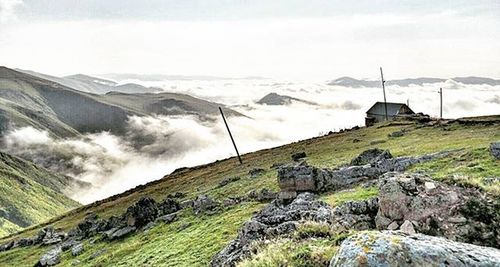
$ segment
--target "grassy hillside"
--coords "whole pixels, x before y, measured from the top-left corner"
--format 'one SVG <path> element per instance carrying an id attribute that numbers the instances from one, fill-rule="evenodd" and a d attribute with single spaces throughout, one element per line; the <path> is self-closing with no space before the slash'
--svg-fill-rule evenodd
<path id="1" fill-rule="evenodd" d="M 306 151 L 308 164 L 323 167 L 336 167 L 347 163 L 355 156 L 368 148 L 377 147 L 390 150 L 394 156 L 419 155 L 443 150 L 463 148 L 450 157 L 414 166 L 411 171 L 425 171 L 436 179 L 447 180 L 478 187 L 495 196 L 500 196 L 500 184 L 487 178 L 500 176 L 500 163 L 489 156 L 488 147 L 491 142 L 500 140 L 500 115 L 483 119 L 476 119 L 475 123 L 453 123 L 448 125 L 426 126 L 410 122 L 397 122 L 333 134 L 243 155 L 243 165 L 239 164 L 235 157 L 194 168 L 181 170 L 156 181 L 102 201 L 76 209 L 39 226 L 30 228 L 15 236 L 0 241 L 2 243 L 10 239 L 33 235 L 44 225 L 51 224 L 64 230 L 73 227 L 89 213 L 94 212 L 103 217 L 119 214 L 141 197 L 149 196 L 161 201 L 168 194 L 178 192 L 186 193 L 185 199 L 191 199 L 201 194 L 207 194 L 219 200 L 232 196 L 241 196 L 254 189 L 269 188 L 277 191 L 276 170 L 269 167 L 276 163 L 291 162 L 290 155 L 298 151 Z M 212 215 L 197 216 L 189 209 L 182 210 L 176 222 L 157 226 L 148 232 L 142 232 L 118 241 L 85 240 L 85 253 L 74 258 L 69 252 L 64 252 L 61 266 L 70 266 L 77 262 L 82 266 L 206 266 L 212 256 L 236 236 L 239 227 L 265 204 L 255 202 L 245 202 Z M 262 249 L 261 253 L 273 256 L 245 262 L 245 266 L 273 266 L 287 260 L 290 266 L 298 266 L 328 259 L 335 251 L 339 236 L 324 241 L 311 241 L 290 247 L 291 240 L 280 240 Z M 0 254 L 0 265 L 32 266 L 48 248 L 44 247 L 16 248 Z M 332 207 L 351 199 L 364 199 L 377 195 L 377 188 L 359 188 L 321 195 Z M 220 187 L 219 182 L 225 178 L 237 176 L 242 179 Z M 266 169 L 262 175 L 253 178 L 247 173 L 254 168 Z M 398 137 L 388 137 L 389 133 L 405 129 L 405 135 Z M 315 229 L 319 226 L 309 226 Z"/>
<path id="2" fill-rule="evenodd" d="M 218 104 L 181 94 L 170 93 L 152 94 L 129 94 L 112 92 L 106 95 L 98 95 L 82 92 L 49 80 L 12 70 L 4 67 L 0 67 L 0 134 L 11 126 L 21 127 L 26 126 L 32 126 L 38 129 L 46 130 L 56 136 L 64 137 L 76 135 L 80 133 L 110 131 L 116 134 L 126 134 L 127 117 L 131 115 L 143 116 L 155 114 L 170 115 L 188 114 L 202 116 L 218 114 Z M 137 85 L 123 85 L 117 89 L 127 91 L 137 91 Z M 234 111 L 227 109 L 227 115 L 242 115 Z M 81 75 L 72 78 L 83 79 Z M 89 80 L 93 77 L 82 76 Z"/>
<path id="3" fill-rule="evenodd" d="M 11 234 L 25 227 L 45 221 L 49 219 L 81 205 L 65 196 L 62 189 L 72 185 L 75 181 L 68 177 L 54 174 L 33 164 L 16 157 L 0 152 L 0 236 Z"/>

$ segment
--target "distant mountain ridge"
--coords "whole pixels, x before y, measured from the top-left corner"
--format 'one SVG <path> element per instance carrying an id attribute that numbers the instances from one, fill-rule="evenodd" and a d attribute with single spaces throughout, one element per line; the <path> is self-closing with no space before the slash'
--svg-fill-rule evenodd
<path id="1" fill-rule="evenodd" d="M 316 105 L 316 103 L 315 103 L 300 99 L 285 95 L 280 95 L 276 93 L 273 92 L 268 94 L 262 98 L 258 101 L 257 100 L 257 104 L 276 105 L 286 105 L 290 104 L 294 101 L 312 105 Z"/>
<path id="2" fill-rule="evenodd" d="M 55 82 L 68 87 L 84 92 L 96 94 L 105 94 L 112 91 L 115 91 L 127 93 L 151 93 L 160 92 L 163 90 L 160 88 L 150 87 L 146 87 L 141 85 L 132 83 L 120 84 L 114 81 L 109 80 L 91 76 L 82 74 L 78 74 L 61 77 L 58 77 L 27 70 L 16 69 L 16 71 L 22 72 L 36 77 Z"/>
<path id="3" fill-rule="evenodd" d="M 10 69 L 5 67 L 0 67 L 0 134 L 12 126 L 18 127 L 31 126 L 40 130 L 45 130 L 56 136 L 62 137 L 73 136 L 83 133 L 91 133 L 107 131 L 120 135 L 126 133 L 127 120 L 128 116 L 167 115 L 196 115 L 202 117 L 218 115 L 218 107 L 223 105 L 182 94 L 172 93 L 137 93 L 109 92 L 103 95 L 92 94 L 80 91 L 53 81 Z M 242 116 L 242 114 L 226 108 L 226 115 Z M 87 79 L 91 76 L 78 76 L 77 79 Z M 107 83 L 108 81 L 100 79 L 97 83 Z"/>
<path id="4" fill-rule="evenodd" d="M 450 79 L 434 78 L 427 77 L 413 78 L 404 79 L 388 80 L 386 82 L 386 86 L 396 85 L 398 86 L 405 87 L 411 85 L 420 85 L 436 83 L 444 82 L 448 80 L 452 80 L 457 82 L 470 85 L 477 84 L 485 84 L 493 86 L 497 86 L 500 85 L 500 80 L 482 77 L 477 77 L 471 76 L 469 77 L 455 77 Z M 337 86 L 341 86 L 354 88 L 371 87 L 381 87 L 381 80 L 369 80 L 357 79 L 350 77 L 344 76 L 331 81 L 327 82 L 327 85 Z"/>

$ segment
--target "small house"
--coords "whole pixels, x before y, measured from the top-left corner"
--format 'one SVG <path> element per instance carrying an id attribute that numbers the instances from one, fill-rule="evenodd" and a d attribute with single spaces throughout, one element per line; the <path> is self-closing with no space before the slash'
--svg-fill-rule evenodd
<path id="1" fill-rule="evenodd" d="M 376 102 L 366 113 L 365 123 L 367 127 L 371 126 L 375 123 L 383 121 L 386 119 L 386 104 L 387 106 L 387 120 L 393 120 L 398 117 L 402 117 L 410 115 L 415 114 L 409 107 L 409 106 L 403 103 L 392 103 Z"/>

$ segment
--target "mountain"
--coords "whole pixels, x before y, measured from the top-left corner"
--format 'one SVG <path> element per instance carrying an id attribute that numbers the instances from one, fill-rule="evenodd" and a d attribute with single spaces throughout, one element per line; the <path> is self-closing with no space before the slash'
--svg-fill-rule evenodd
<path id="1" fill-rule="evenodd" d="M 119 84 L 113 81 L 81 74 L 72 75 L 63 77 L 57 77 L 32 71 L 26 70 L 16 69 L 16 71 L 22 72 L 39 78 L 55 82 L 65 86 L 71 88 L 84 92 L 96 94 L 104 94 L 113 91 L 128 93 L 151 93 L 160 92 L 163 90 L 159 88 L 150 87 L 146 87 L 138 84 L 129 83 L 125 84 Z"/>
<path id="2" fill-rule="evenodd" d="M 12 126 L 19 127 L 28 126 L 47 131 L 58 137 L 73 136 L 83 133 L 91 133 L 105 131 L 110 131 L 116 134 L 125 134 L 128 115 L 144 116 L 154 114 L 171 115 L 187 114 L 204 117 L 208 115 L 218 115 L 217 107 L 222 105 L 181 94 L 170 93 L 150 94 L 146 93 L 140 94 L 131 94 L 112 92 L 103 95 L 99 95 L 82 92 L 58 83 L 3 67 L 0 67 L 0 134 Z M 227 115 L 242 115 L 227 108 Z M 106 80 L 99 80 L 100 83 L 106 83 Z"/>
<path id="3" fill-rule="evenodd" d="M 328 266 L 333 257 L 349 251 L 339 248 L 361 229 L 370 230 L 361 232 L 374 235 L 360 241 L 376 241 L 377 234 L 376 223 L 407 231 L 418 231 L 422 236 L 431 235 L 440 236 L 433 244 L 449 244 L 446 234 L 454 235 L 457 241 L 497 247 L 498 229 L 498 191 L 500 171 L 498 160 L 493 157 L 491 142 L 497 142 L 500 129 L 500 116 L 424 122 L 413 120 L 390 122 L 372 127 L 358 127 L 282 146 L 242 155 L 243 165 L 234 157 L 191 168 L 182 168 L 163 178 L 101 201 L 84 206 L 7 238 L 0 239 L 0 244 L 15 244 L 10 241 L 36 236 L 45 227 L 52 226 L 58 232 L 73 233 L 62 243 L 42 246 L 37 244 L 13 249 L 0 249 L 0 265 L 15 266 L 33 266 L 41 259 L 56 259 L 62 267 L 77 263 L 86 266 L 208 266 L 222 266 L 221 262 L 240 261 L 241 266 Z M 412 164 L 407 173 L 383 173 L 397 166 L 401 171 Z M 417 221 L 414 227 L 410 220 L 388 218 L 392 216 L 411 216 Z M 383 241 L 379 244 L 396 245 L 400 243 Z M 59 249 L 63 243 L 66 250 Z"/>
<path id="4" fill-rule="evenodd" d="M 355 88 L 370 87 L 370 88 L 382 86 L 380 80 L 361 80 L 349 77 L 340 77 L 340 78 L 330 81 L 326 84 L 330 85 L 341 86 Z M 397 86 L 406 87 L 412 85 L 420 85 L 444 82 L 446 81 L 446 79 L 436 78 L 420 77 L 422 78 L 414 78 L 394 80 L 386 80 L 386 86 L 397 85 Z M 450 79 L 464 84 L 485 84 L 493 86 L 500 85 L 500 80 L 490 79 L 492 78 L 474 77 L 456 77 Z"/>
<path id="5" fill-rule="evenodd" d="M 108 74 L 99 75 L 107 78 L 119 81 L 128 80 L 155 81 L 175 80 L 186 81 L 194 80 L 201 81 L 227 80 L 263 80 L 268 78 L 257 76 L 250 76 L 237 78 L 225 77 L 212 76 L 204 75 L 174 75 L 152 74 L 143 74 L 121 73 L 112 73 Z"/>
<path id="6" fill-rule="evenodd" d="M 77 184 L 81 186 L 87 185 L 66 176 L 55 174 L 43 168 L 14 156 L 1 152 L 0 153 L 0 236 L 4 236 L 13 233 L 31 225 L 37 224 L 59 215 L 81 205 L 66 196 L 64 190 L 69 187 Z"/>
<path id="7" fill-rule="evenodd" d="M 276 105 L 288 105 L 292 103 L 294 101 L 312 105 L 316 105 L 314 103 L 296 98 L 285 95 L 280 95 L 276 93 L 273 92 L 268 94 L 262 98 L 258 101 L 257 100 L 257 104 Z"/>

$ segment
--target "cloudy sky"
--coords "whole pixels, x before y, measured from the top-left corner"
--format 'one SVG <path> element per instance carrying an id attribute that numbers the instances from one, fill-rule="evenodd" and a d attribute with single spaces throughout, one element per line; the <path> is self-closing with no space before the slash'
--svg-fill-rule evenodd
<path id="1" fill-rule="evenodd" d="M 34 70 L 50 74 L 63 75 L 75 73 L 99 74 L 121 72 L 196 75 L 237 76 L 255 75 L 291 79 L 329 79 L 344 75 L 376 78 L 379 65 L 385 68 L 389 78 L 428 76 L 447 77 L 473 75 L 500 78 L 500 4 L 499 0 L 483 1 L 396 1 L 272 0 L 197 0 L 143 1 L 121 0 L 82 0 L 78 1 L 56 0 L 0 0 L 0 65 Z"/>

